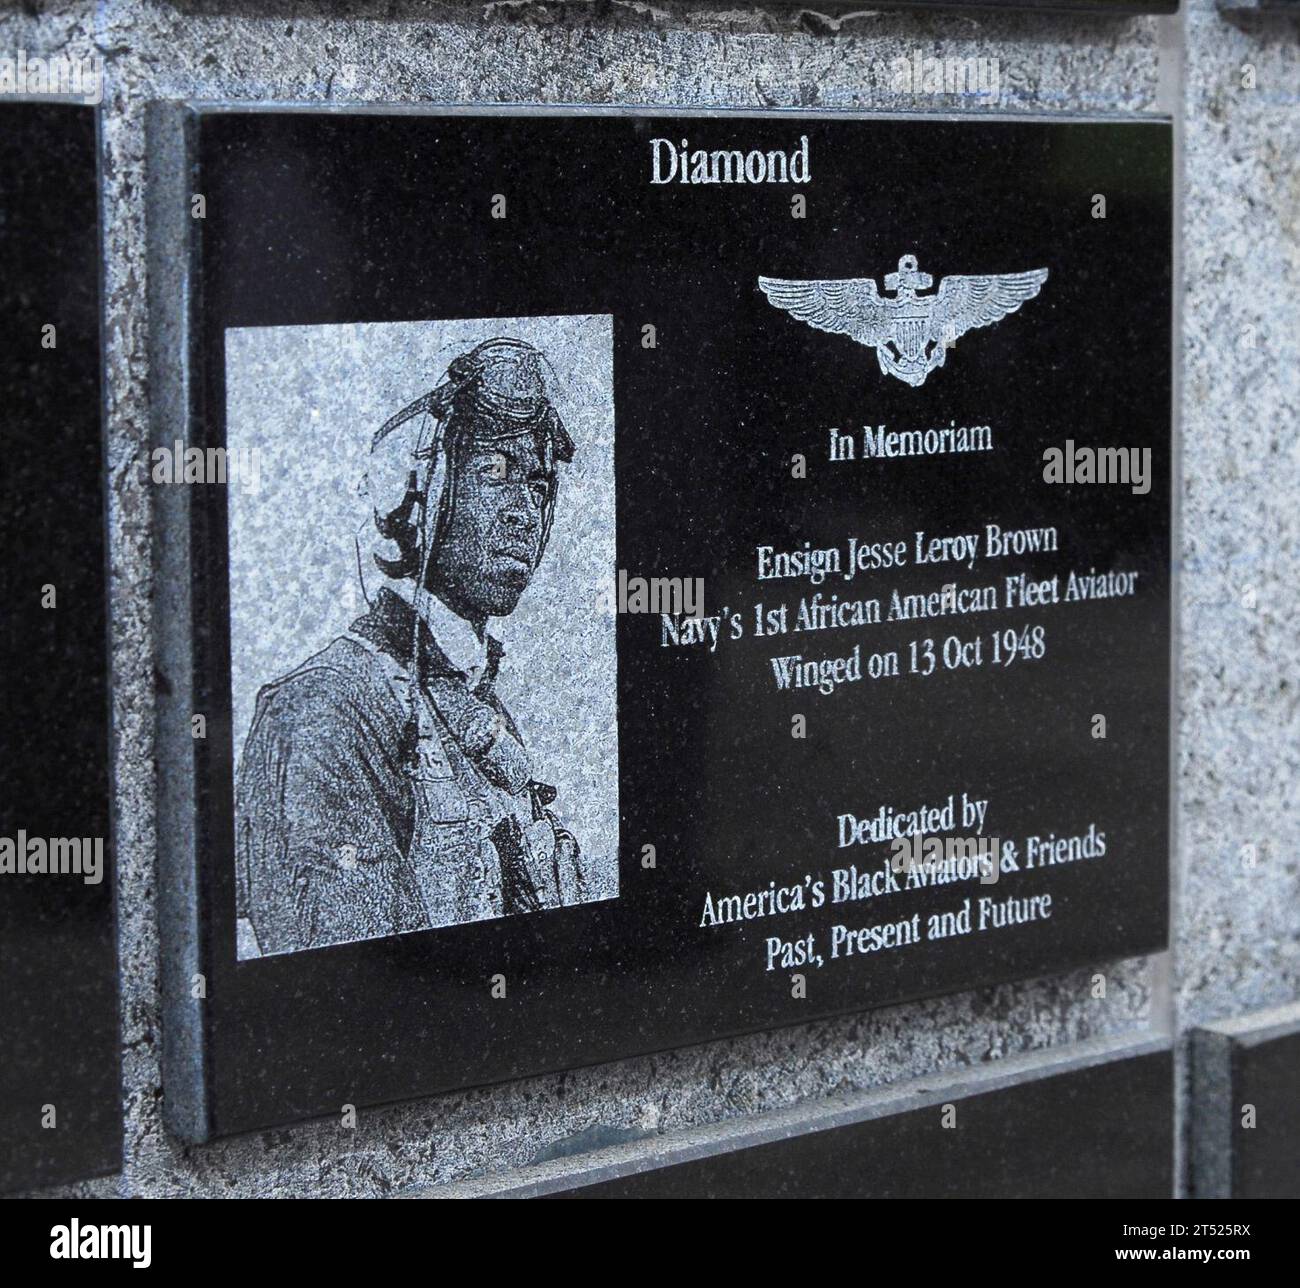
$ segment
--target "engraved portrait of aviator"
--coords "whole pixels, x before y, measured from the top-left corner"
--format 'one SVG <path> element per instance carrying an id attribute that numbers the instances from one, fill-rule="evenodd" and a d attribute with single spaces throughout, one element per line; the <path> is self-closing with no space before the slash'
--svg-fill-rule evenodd
<path id="1" fill-rule="evenodd" d="M 503 654 L 490 623 L 513 614 L 547 549 L 563 468 L 574 459 L 575 446 L 548 392 L 544 354 L 521 340 L 496 337 L 455 357 L 435 388 L 388 419 L 371 439 L 370 517 L 356 550 L 368 609 L 323 649 L 260 690 L 238 768 L 236 787 L 237 912 L 255 934 L 259 954 L 286 952 L 577 904 L 590 897 L 582 845 L 561 820 L 561 807 L 495 688 Z M 394 483 L 383 496 L 381 459 Z"/>

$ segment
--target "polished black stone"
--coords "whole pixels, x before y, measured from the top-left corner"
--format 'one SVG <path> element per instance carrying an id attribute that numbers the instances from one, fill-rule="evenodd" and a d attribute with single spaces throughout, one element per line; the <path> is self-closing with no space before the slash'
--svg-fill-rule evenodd
<path id="1" fill-rule="evenodd" d="M 687 1199 L 742 1198 L 778 1199 L 1171 1198 L 1173 1169 L 1173 1065 L 1167 1048 L 1035 1076 L 1031 1074 L 991 1091 L 922 1092 L 920 1107 L 836 1114 L 833 1110 L 812 1111 L 799 1127 L 759 1128 L 724 1144 L 695 1146 L 687 1157 L 633 1171 L 630 1164 L 610 1164 L 571 1186 L 559 1181 L 503 1188 L 502 1196 L 598 1199 L 649 1198 Z"/>
<path id="2" fill-rule="evenodd" d="M 99 295 L 96 115 L 90 107 L 0 102 L 0 440 L 5 458 L 0 474 L 0 601 L 0 714 L 0 838 L 102 840 L 103 880 L 87 885 L 79 875 L 5 871 L 0 882 L 0 1190 L 43 1185 L 115 1171 L 120 1159 L 120 1102 L 113 891 L 110 837 L 108 664 Z M 55 606 L 42 606 L 46 586 L 54 586 Z M 41 343 L 52 325 L 53 348 Z M 53 1127 L 41 1123 L 53 1105 Z"/>
<path id="3" fill-rule="evenodd" d="M 614 901 L 239 962 L 232 812 L 237 733 L 231 730 L 227 497 L 220 487 L 196 492 L 189 511 L 163 518 L 164 540 L 190 544 L 174 578 L 192 591 L 165 625 L 159 740 L 176 737 L 161 817 L 173 1049 L 168 1094 L 177 1131 L 200 1138 L 421 1094 L 568 1067 L 1163 949 L 1167 938 L 1172 137 L 1167 124 L 835 119 L 831 116 L 381 115 L 201 111 L 157 124 L 150 144 L 174 177 L 153 232 L 158 281 L 194 258 L 189 286 L 166 284 L 158 309 L 186 298 L 190 384 L 174 390 L 193 445 L 223 444 L 227 327 L 588 314 L 613 315 L 618 567 L 634 575 L 704 577 L 708 612 L 738 612 L 744 633 L 717 650 L 663 647 L 659 617 L 623 614 L 617 623 L 621 895 Z M 882 372 L 874 349 L 812 327 L 767 300 L 757 278 L 884 280 L 908 254 L 932 277 L 1050 271 L 1043 290 L 1001 321 L 966 332 L 919 388 Z M 838 846 L 837 817 L 963 798 L 990 799 L 988 832 L 1013 842 L 1105 831 L 1107 854 L 1007 876 L 998 886 L 942 886 L 833 904 L 832 869 L 879 873 L 888 845 Z M 998 610 L 770 638 L 753 635 L 755 609 L 812 596 L 940 595 L 951 583 L 997 588 Z M 650 140 L 690 138 L 692 149 L 791 150 L 808 137 L 809 184 L 650 184 Z M 843 547 L 849 538 L 906 541 L 908 566 L 839 582 L 757 581 L 756 548 Z M 829 429 L 953 427 L 993 426 L 995 451 L 828 463 Z M 1043 450 L 1066 443 L 1149 449 L 1151 490 L 1043 482 Z M 846 655 L 854 646 L 898 657 L 899 675 L 845 685 L 832 695 L 774 688 L 771 657 Z M 985 533 L 987 526 L 1055 529 L 1056 551 L 916 567 L 912 534 Z M 1063 605 L 1004 607 L 1006 576 L 1050 577 L 1132 569 L 1135 594 Z M 1002 929 L 928 938 L 929 917 L 1011 897 L 1051 896 L 1051 913 Z M 800 912 L 705 927 L 706 900 L 797 885 L 811 904 L 818 879 L 825 901 Z M 834 925 L 854 930 L 915 917 L 923 940 L 901 948 L 865 936 L 852 956 L 829 957 Z M 769 936 L 789 942 L 791 957 L 766 969 Z M 187 742 L 193 711 L 208 713 L 208 737 Z M 186 982 L 196 970 L 207 979 L 207 999 L 192 1003 Z M 167 403 L 155 431 L 169 443 L 179 422 Z M 509 195 L 509 218 L 489 217 L 493 194 Z M 190 193 L 204 194 L 206 218 L 190 218 Z M 808 478 L 792 478 L 791 454 L 807 456 Z M 1031 655 L 1033 627 L 1044 627 L 1045 656 Z M 301 576 L 289 553 L 271 577 Z M 508 997 L 492 998 L 489 978 L 508 978 Z M 793 716 L 807 716 L 807 738 L 791 738 Z M 181 353 L 162 352 L 160 383 Z M 811 962 L 792 956 L 812 934 Z"/>
<path id="4" fill-rule="evenodd" d="M 1201 1197 L 1266 1198 L 1300 1198 L 1300 1007 L 1294 1005 L 1277 1011 L 1262 1012 L 1193 1031 L 1193 1069 L 1194 1103 L 1192 1118 L 1195 1195 Z"/>

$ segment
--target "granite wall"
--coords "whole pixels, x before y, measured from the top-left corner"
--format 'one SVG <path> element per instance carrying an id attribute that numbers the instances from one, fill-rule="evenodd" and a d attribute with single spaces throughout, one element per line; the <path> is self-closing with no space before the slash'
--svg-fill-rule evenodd
<path id="1" fill-rule="evenodd" d="M 133 1195 L 373 1195 L 503 1173 L 538 1160 L 634 1139 L 645 1142 L 751 1114 L 1015 1058 L 1017 1064 L 1073 1043 L 1183 1034 L 1190 1025 L 1300 996 L 1300 806 L 1291 790 L 1300 753 L 1295 677 L 1300 511 L 1295 505 L 1300 383 L 1300 19 L 1225 19 L 1205 0 L 1173 18 L 977 13 L 906 13 L 627 2 L 458 4 L 194 0 L 68 0 L 0 7 L 0 49 L 105 59 L 102 153 L 118 909 L 126 1145 L 122 1174 L 74 1192 Z M 145 472 L 148 426 L 144 115 L 150 99 L 265 102 L 572 103 L 814 107 L 947 112 L 1172 113 L 1183 129 L 1182 505 L 1174 945 L 1169 955 L 1107 964 L 1106 998 L 1093 999 L 1090 971 L 975 992 L 503 1086 L 363 1112 L 355 1130 L 321 1122 L 187 1149 L 168 1135 L 161 1122 L 159 952 L 154 834 L 151 500 Z M 901 96 L 889 88 L 889 59 L 914 54 L 998 59 L 997 97 Z"/>

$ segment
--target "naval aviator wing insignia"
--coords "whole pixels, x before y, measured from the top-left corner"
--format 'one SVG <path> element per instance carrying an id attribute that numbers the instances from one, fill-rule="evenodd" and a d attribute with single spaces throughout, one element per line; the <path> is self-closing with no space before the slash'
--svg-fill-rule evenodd
<path id="1" fill-rule="evenodd" d="M 845 335 L 875 350 L 882 371 L 918 388 L 931 371 L 944 364 L 946 351 L 971 328 L 993 325 L 1038 294 L 1049 273 L 1045 268 L 1010 274 L 973 276 L 951 275 L 941 279 L 936 293 L 922 296 L 916 292 L 932 286 L 932 275 L 918 271 L 916 256 L 906 254 L 899 260 L 898 271 L 884 277 L 884 289 L 894 295 L 879 295 L 873 278 L 818 280 L 799 280 L 759 277 L 758 284 L 771 303 L 817 329 Z"/>

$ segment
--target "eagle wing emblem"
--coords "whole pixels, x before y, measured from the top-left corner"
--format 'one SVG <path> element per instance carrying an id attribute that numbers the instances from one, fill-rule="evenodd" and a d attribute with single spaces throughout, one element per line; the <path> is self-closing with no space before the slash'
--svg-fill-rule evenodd
<path id="1" fill-rule="evenodd" d="M 759 276 L 759 285 L 771 303 L 812 326 L 828 332 L 847 335 L 862 344 L 874 348 L 881 342 L 888 316 L 887 303 L 878 294 L 874 278 L 826 280 L 793 280 Z"/>
<path id="2" fill-rule="evenodd" d="M 918 271 L 916 256 L 906 255 L 900 259 L 897 272 L 886 275 L 883 286 L 894 295 L 880 295 L 872 278 L 805 280 L 759 277 L 758 285 L 772 304 L 818 329 L 847 336 L 876 351 L 881 370 L 917 388 L 932 370 L 944 364 L 947 352 L 961 336 L 973 328 L 994 325 L 1039 293 L 1050 272 L 1046 268 L 1001 275 L 955 275 L 942 278 L 934 294 L 919 294 L 934 282 L 930 274 Z"/>
<path id="3" fill-rule="evenodd" d="M 1013 274 L 976 276 L 951 275 L 941 279 L 931 318 L 930 330 L 937 341 L 950 344 L 970 329 L 994 324 L 1037 295 L 1048 275 L 1048 269 L 1037 269 Z"/>

